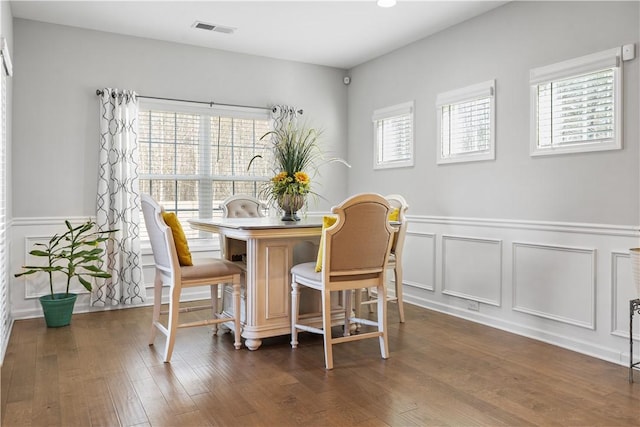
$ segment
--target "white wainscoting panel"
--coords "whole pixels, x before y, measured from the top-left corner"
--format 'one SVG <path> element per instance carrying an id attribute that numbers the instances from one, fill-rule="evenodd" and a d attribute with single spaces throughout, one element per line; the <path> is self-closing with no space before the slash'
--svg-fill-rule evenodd
<path id="1" fill-rule="evenodd" d="M 596 250 L 580 248 L 513 242 L 513 310 L 522 312 L 590 329 L 595 329 L 595 272 Z"/>
<path id="2" fill-rule="evenodd" d="M 631 266 L 629 252 L 620 252 L 614 251 L 611 255 L 612 272 L 611 277 L 611 312 L 612 316 L 611 327 L 611 334 L 629 339 L 629 301 L 638 297 L 631 273 Z M 640 328 L 636 322 L 634 333 L 634 339 L 640 341 Z"/>
<path id="3" fill-rule="evenodd" d="M 403 285 L 431 291 L 435 290 L 435 279 L 436 239 L 434 234 L 430 233 L 407 231 L 403 251 Z M 394 277 L 391 272 L 389 277 Z"/>
<path id="4" fill-rule="evenodd" d="M 502 240 L 442 235 L 442 272 L 443 294 L 469 299 L 496 306 L 501 306 L 502 248 Z"/>

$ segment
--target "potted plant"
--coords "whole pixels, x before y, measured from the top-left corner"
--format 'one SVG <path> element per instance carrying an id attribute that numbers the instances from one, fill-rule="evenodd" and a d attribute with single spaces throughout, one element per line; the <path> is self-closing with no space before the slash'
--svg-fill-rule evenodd
<path id="1" fill-rule="evenodd" d="M 50 293 L 39 298 L 44 314 L 47 327 L 59 327 L 69 325 L 77 295 L 69 292 L 72 279 L 76 278 L 88 291 L 92 290 L 91 278 L 110 278 L 111 274 L 103 270 L 96 265 L 104 250 L 100 245 L 109 239 L 108 234 L 117 230 L 94 231 L 95 221 L 89 220 L 74 228 L 69 221 L 64 221 L 67 229 L 63 234 L 56 234 L 46 243 L 35 243 L 35 248 L 28 253 L 33 256 L 46 258 L 46 262 L 42 265 L 32 266 L 23 266 L 24 271 L 14 275 L 19 277 L 43 272 L 47 274 L 49 279 Z M 60 273 L 66 276 L 66 287 L 65 292 L 54 293 L 54 281 L 55 273 Z"/>
<path id="2" fill-rule="evenodd" d="M 274 175 L 263 189 L 261 193 L 268 201 L 277 203 L 284 213 L 282 221 L 298 221 L 297 211 L 304 205 L 308 194 L 316 194 L 311 191 L 311 180 L 307 171 L 316 171 L 320 161 L 325 162 L 339 161 L 349 166 L 344 160 L 336 158 L 324 160 L 323 155 L 317 144 L 321 133 L 316 129 L 303 126 L 298 127 L 294 122 L 289 122 L 286 126 L 266 133 L 260 139 L 271 138 L 274 166 Z M 261 158 L 261 155 L 256 155 L 250 160 L 248 168 L 256 158 Z"/>

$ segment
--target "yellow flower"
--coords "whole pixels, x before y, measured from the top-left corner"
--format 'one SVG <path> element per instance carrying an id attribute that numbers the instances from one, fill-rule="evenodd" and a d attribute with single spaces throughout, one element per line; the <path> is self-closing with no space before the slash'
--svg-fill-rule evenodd
<path id="1" fill-rule="evenodd" d="M 287 173 L 288 172 L 284 171 L 277 174 L 277 175 L 272 178 L 272 182 L 281 182 L 286 181 L 287 177 Z"/>
<path id="2" fill-rule="evenodd" d="M 309 177 L 305 172 L 299 171 L 300 172 L 295 172 L 294 177 L 296 182 L 300 183 L 301 184 L 306 185 L 310 183 Z"/>

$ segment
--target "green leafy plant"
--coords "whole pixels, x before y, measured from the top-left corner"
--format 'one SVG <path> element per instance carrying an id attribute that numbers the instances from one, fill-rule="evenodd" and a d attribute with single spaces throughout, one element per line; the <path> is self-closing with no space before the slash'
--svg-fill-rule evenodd
<path id="1" fill-rule="evenodd" d="M 17 277 L 29 275 L 41 272 L 48 273 L 51 297 L 54 298 L 54 273 L 59 272 L 66 276 L 66 286 L 65 297 L 69 295 L 69 290 L 71 282 L 74 277 L 89 291 L 93 290 L 89 278 L 110 278 L 112 275 L 97 266 L 104 249 L 99 245 L 109 239 L 109 234 L 118 230 L 94 231 L 95 225 L 94 221 L 89 220 L 83 224 L 73 227 L 69 221 L 64 221 L 68 231 L 61 234 L 56 234 L 46 243 L 35 243 L 35 248 L 28 253 L 33 256 L 46 258 L 47 262 L 43 265 L 35 266 L 23 266 L 24 271 L 14 275 Z"/>
<path id="2" fill-rule="evenodd" d="M 315 194 L 311 190 L 311 179 L 308 171 L 316 172 L 318 167 L 322 164 L 334 161 L 338 161 L 350 167 L 344 160 L 337 158 L 325 159 L 318 145 L 318 141 L 321 135 L 321 131 L 305 126 L 298 126 L 293 122 L 289 122 L 285 127 L 265 133 L 260 139 L 271 138 L 274 166 L 273 170 L 274 175 L 260 193 L 268 201 L 276 201 L 283 196 Z M 255 155 L 249 163 L 248 170 L 254 160 L 263 156 Z"/>

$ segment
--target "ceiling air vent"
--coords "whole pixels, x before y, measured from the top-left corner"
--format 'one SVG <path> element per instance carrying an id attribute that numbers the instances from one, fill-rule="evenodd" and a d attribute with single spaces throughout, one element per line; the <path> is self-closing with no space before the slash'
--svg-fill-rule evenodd
<path id="1" fill-rule="evenodd" d="M 193 28 L 200 29 L 208 31 L 212 31 L 226 34 L 230 34 L 234 32 L 236 28 L 212 24 L 196 21 L 192 26 Z"/>

